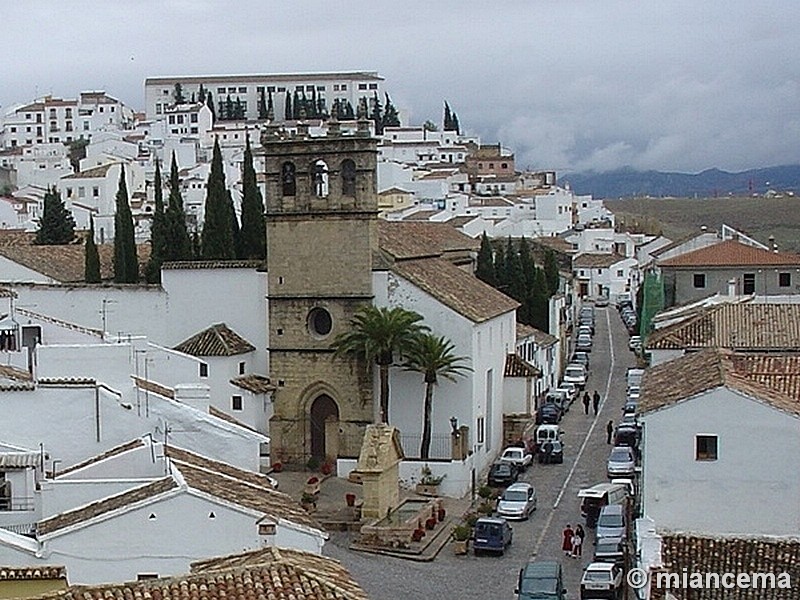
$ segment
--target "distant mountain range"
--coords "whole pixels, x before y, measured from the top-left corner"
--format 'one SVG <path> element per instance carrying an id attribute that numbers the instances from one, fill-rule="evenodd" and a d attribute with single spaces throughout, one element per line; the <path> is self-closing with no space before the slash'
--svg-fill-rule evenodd
<path id="1" fill-rule="evenodd" d="M 780 192 L 791 191 L 797 193 L 800 189 L 800 165 L 789 165 L 749 170 L 735 173 L 712 169 L 695 174 L 653 171 L 638 171 L 628 167 L 603 173 L 589 172 L 567 174 L 559 177 L 560 184 L 569 183 L 573 191 L 578 194 L 590 194 L 596 198 L 612 199 L 616 198 L 642 196 L 661 197 L 665 196 L 678 197 L 712 197 L 716 196 L 762 194 L 770 190 Z"/>

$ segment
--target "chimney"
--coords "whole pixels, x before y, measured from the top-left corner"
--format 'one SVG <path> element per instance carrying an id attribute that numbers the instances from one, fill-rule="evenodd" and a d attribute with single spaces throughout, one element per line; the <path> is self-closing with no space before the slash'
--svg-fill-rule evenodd
<path id="1" fill-rule="evenodd" d="M 192 407 L 205 413 L 209 413 L 210 401 L 210 389 L 208 385 L 204 384 L 177 384 L 174 388 L 174 398 L 176 401 Z"/>
<path id="2" fill-rule="evenodd" d="M 779 252 L 778 251 L 777 245 L 775 241 L 775 237 L 771 234 L 768 239 L 768 243 L 769 249 L 770 249 L 775 253 Z"/>

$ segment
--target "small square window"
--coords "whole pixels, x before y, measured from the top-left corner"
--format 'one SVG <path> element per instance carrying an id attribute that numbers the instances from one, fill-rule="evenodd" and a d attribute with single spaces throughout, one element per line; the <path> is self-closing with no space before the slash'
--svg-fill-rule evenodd
<path id="1" fill-rule="evenodd" d="M 99 197 L 99 187 L 95 186 L 94 186 L 92 190 L 92 193 L 93 197 Z"/>
<path id="2" fill-rule="evenodd" d="M 238 89 L 238 93 L 242 94 L 246 94 L 247 92 L 247 87 L 239 87 Z"/>
<path id="3" fill-rule="evenodd" d="M 267 86 L 267 92 L 270 93 L 275 93 L 276 91 L 276 86 Z"/>
<path id="4" fill-rule="evenodd" d="M 709 435 L 701 434 L 696 436 L 696 461 L 710 461 L 717 460 L 718 456 L 718 436 L 714 435 Z"/>
<path id="5" fill-rule="evenodd" d="M 623 277 L 624 275 L 624 271 L 622 270 L 617 270 L 617 277 Z"/>
<path id="6" fill-rule="evenodd" d="M 788 272 L 784 272 L 779 274 L 778 278 L 779 282 L 779 287 L 791 287 L 791 273 Z"/>
<path id="7" fill-rule="evenodd" d="M 217 93 L 220 94 L 225 94 L 226 92 L 226 88 L 224 87 L 221 87 L 217 88 Z"/>
<path id="8" fill-rule="evenodd" d="M 233 395 L 235 396 L 232 396 L 232 410 L 236 411 L 240 411 L 243 409 L 243 405 L 242 396 L 237 395 Z"/>
<path id="9" fill-rule="evenodd" d="M 264 86 L 257 86 L 256 90 L 258 94 L 259 93 L 264 93 L 265 91 L 265 90 Z"/>
<path id="10" fill-rule="evenodd" d="M 367 84 L 363 83 L 359 84 L 358 85 L 358 89 L 361 90 L 366 90 L 367 88 Z"/>
<path id="11" fill-rule="evenodd" d="M 695 273 L 693 276 L 693 284 L 694 288 L 701 289 L 706 287 L 706 275 L 703 273 Z"/>
<path id="12" fill-rule="evenodd" d="M 204 363 L 200 363 L 199 366 L 199 376 L 203 378 L 209 377 L 208 376 L 209 371 L 208 367 L 208 364 Z"/>
<path id="13" fill-rule="evenodd" d="M 369 89 L 372 90 L 377 90 L 377 85 L 376 83 L 372 83 L 370 84 L 369 85 Z"/>

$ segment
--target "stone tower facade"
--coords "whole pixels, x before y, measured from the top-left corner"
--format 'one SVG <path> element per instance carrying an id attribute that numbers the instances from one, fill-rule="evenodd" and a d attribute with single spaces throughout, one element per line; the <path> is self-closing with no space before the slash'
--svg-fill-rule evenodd
<path id="1" fill-rule="evenodd" d="M 309 137 L 301 123 L 296 134 L 288 134 L 274 126 L 264 131 L 261 141 L 265 158 L 268 290 L 268 332 L 271 380 L 278 386 L 274 396 L 274 414 L 270 423 L 272 460 L 298 464 L 312 457 L 320 459 L 357 455 L 365 427 L 373 421 L 373 390 L 371 365 L 345 358 L 334 358 L 329 346 L 334 338 L 346 330 L 356 310 L 372 301 L 372 259 L 377 247 L 377 189 L 376 177 L 377 147 L 364 122 L 355 135 L 340 135 L 334 121 L 325 137 Z"/>

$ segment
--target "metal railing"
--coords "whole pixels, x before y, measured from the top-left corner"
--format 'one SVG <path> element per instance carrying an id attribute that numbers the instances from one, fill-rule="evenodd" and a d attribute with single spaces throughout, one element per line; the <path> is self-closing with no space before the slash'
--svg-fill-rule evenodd
<path id="1" fill-rule="evenodd" d="M 447 434 L 433 434 L 431 440 L 429 458 L 443 460 L 449 460 L 452 455 L 451 435 Z M 420 458 L 421 434 L 401 434 L 399 438 L 401 446 L 407 459 L 416 459 Z"/>
<path id="2" fill-rule="evenodd" d="M 35 536 L 36 532 L 36 523 L 24 523 L 20 524 L 12 524 L 0 525 L 0 529 L 6 530 L 16 534 L 30 536 Z"/>
<path id="3" fill-rule="evenodd" d="M 18 512 L 31 511 L 35 510 L 35 499 L 32 497 L 0 497 L 0 512 Z"/>

